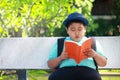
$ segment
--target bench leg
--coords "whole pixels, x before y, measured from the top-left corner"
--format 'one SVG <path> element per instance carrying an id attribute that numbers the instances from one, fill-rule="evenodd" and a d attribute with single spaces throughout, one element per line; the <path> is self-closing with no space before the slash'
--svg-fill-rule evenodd
<path id="1" fill-rule="evenodd" d="M 17 70 L 18 78 L 18 80 L 27 80 L 27 70 L 22 69 L 24 70 Z"/>

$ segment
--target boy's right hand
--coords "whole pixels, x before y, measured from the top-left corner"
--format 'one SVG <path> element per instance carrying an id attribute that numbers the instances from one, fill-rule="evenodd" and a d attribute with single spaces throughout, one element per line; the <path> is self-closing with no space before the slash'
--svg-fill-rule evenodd
<path id="1" fill-rule="evenodd" d="M 60 66 L 61 61 L 62 61 L 68 58 L 68 55 L 64 50 L 59 57 L 52 59 L 48 61 L 48 66 L 53 69 L 55 69 L 59 64 Z"/>
<path id="2" fill-rule="evenodd" d="M 59 57 L 63 60 L 67 59 L 68 57 L 68 53 L 64 51 L 63 51 Z"/>

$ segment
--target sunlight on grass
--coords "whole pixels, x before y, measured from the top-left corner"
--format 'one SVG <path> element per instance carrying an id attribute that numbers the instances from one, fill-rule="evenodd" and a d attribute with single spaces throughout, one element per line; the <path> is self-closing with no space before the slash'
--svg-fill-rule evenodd
<path id="1" fill-rule="evenodd" d="M 41 70 L 27 70 L 27 72 L 28 80 L 48 80 L 49 73 L 47 71 Z M 17 80 L 17 74 L 8 74 L 10 75 L 5 75 L 1 77 L 0 76 L 0 80 Z M 120 76 L 102 76 L 102 80 L 120 80 Z M 115 70 L 117 71 L 112 70 L 114 71 L 110 70 L 101 70 L 98 72 L 102 72 L 106 73 L 107 72 L 108 73 L 113 72 L 111 73 L 115 72 L 118 73 L 119 72 L 120 74 L 120 70 Z"/>
<path id="2" fill-rule="evenodd" d="M 48 73 L 46 71 L 40 70 L 27 70 L 27 74 L 28 80 L 48 80 Z M 17 80 L 17 74 L 10 74 L 8 75 L 3 75 L 1 78 L 0 76 L 0 80 Z"/>
<path id="3" fill-rule="evenodd" d="M 28 79 L 31 80 L 48 80 L 48 73 L 46 71 L 40 70 L 29 70 L 28 73 L 28 77 L 29 75 Z"/>
<path id="4" fill-rule="evenodd" d="M 120 80 L 120 76 L 102 76 L 102 80 Z"/>

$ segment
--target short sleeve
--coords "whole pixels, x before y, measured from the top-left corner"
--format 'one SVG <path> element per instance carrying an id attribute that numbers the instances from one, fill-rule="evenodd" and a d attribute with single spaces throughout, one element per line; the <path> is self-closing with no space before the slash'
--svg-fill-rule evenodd
<path id="1" fill-rule="evenodd" d="M 48 57 L 48 61 L 49 60 L 56 58 L 57 58 L 57 41 L 51 49 L 50 53 Z"/>
<path id="2" fill-rule="evenodd" d="M 96 40 L 96 51 L 98 54 L 107 58 L 102 47 L 100 43 Z"/>

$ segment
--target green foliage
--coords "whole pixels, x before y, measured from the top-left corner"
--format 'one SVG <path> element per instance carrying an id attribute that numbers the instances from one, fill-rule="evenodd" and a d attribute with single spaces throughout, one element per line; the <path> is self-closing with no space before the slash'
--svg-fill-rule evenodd
<path id="1" fill-rule="evenodd" d="M 82 13 L 90 20 L 88 21 L 92 21 L 92 20 L 89 16 L 91 15 L 90 10 L 91 12 L 92 4 L 93 0 L 1 0 L 0 3 L 0 37 L 26 37 L 49 36 L 57 36 L 59 35 L 54 35 L 54 32 L 56 28 L 60 28 L 62 24 L 62 22 L 69 13 L 77 11 Z"/>
<path id="2" fill-rule="evenodd" d="M 65 19 L 67 15 L 73 12 L 79 12 L 85 15 L 89 22 L 89 26 L 87 30 L 87 36 L 89 33 L 91 37 L 91 35 L 97 36 L 95 35 L 109 35 L 107 31 L 106 33 L 99 32 L 104 29 L 100 27 L 102 26 L 100 25 L 95 22 L 94 21 L 91 15 L 92 3 L 95 0 L 0 0 L 0 37 L 30 37 L 55 36 L 65 36 L 67 35 L 65 30 L 63 26 L 62 25 L 63 20 Z M 115 34 L 113 35 L 120 35 L 120 17 L 118 13 L 120 13 L 117 11 L 120 11 L 120 7 L 119 5 L 120 1 L 116 0 L 113 0 L 113 13 L 116 17 L 115 26 L 111 25 L 109 25 L 105 28 L 109 31 L 113 30 Z M 104 21 L 102 21 L 105 25 L 109 23 L 104 23 Z M 107 28 L 109 28 L 108 26 L 111 26 L 110 30 Z M 117 30 L 118 32 L 116 33 L 115 31 Z M 98 22 L 101 23 L 103 23 L 102 22 Z M 116 25 L 117 27 L 117 28 L 115 27 Z"/>
<path id="3" fill-rule="evenodd" d="M 73 0 L 71 7 L 71 12 L 69 13 L 76 11 L 81 13 L 88 19 L 89 23 L 89 27 L 87 31 L 87 33 L 91 32 L 92 30 L 96 28 L 97 27 L 93 25 L 97 25 L 95 24 L 94 23 L 93 19 L 91 15 L 92 3 L 94 0 Z M 67 36 L 67 34 L 64 26 L 61 24 L 61 27 L 59 27 L 55 28 L 54 32 L 54 36 Z M 68 13 L 66 16 L 67 16 L 70 14 Z M 63 21 L 65 19 L 64 17 Z M 73 10 L 73 11 L 72 12 L 72 10 Z"/>
<path id="4" fill-rule="evenodd" d="M 119 29 L 116 24 L 116 20 L 115 19 L 111 20 L 97 19 L 99 20 L 95 20 L 97 21 L 95 22 L 99 24 L 99 28 L 98 26 L 95 31 L 93 33 L 97 36 L 119 36 L 120 34 Z"/>
<path id="5" fill-rule="evenodd" d="M 120 7 L 119 3 L 120 5 L 120 0 L 113 0 L 113 5 L 112 3 L 113 8 L 112 12 L 114 13 L 112 14 L 116 16 L 115 21 L 114 19 L 115 28 L 112 29 L 114 29 L 114 33 L 116 33 L 119 37 L 120 35 Z M 113 27 L 114 27 L 114 26 L 113 25 Z"/>

